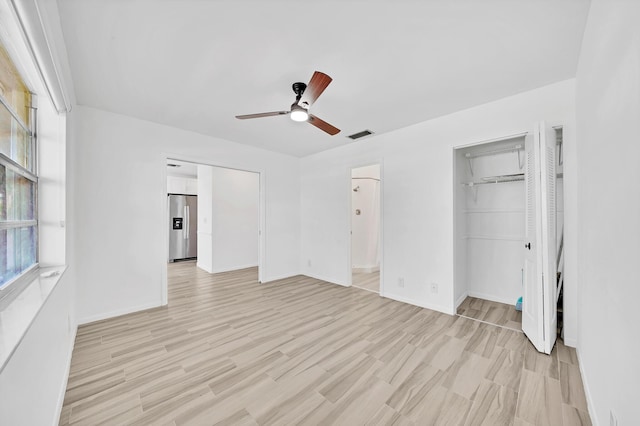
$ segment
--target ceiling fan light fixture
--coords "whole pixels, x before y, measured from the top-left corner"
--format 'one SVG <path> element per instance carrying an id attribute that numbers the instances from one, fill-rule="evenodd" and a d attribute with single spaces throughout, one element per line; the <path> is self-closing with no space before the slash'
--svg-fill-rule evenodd
<path id="1" fill-rule="evenodd" d="M 291 106 L 291 110 L 290 117 L 293 121 L 300 122 L 308 121 L 309 115 L 306 109 L 302 107 L 295 103 Z"/>

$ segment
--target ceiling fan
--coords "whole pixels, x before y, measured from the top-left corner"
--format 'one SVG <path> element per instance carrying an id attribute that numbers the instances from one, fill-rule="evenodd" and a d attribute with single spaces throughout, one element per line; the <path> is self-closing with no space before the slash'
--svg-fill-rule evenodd
<path id="1" fill-rule="evenodd" d="M 305 121 L 331 135 L 338 134 L 341 130 L 337 128 L 317 117 L 309 113 L 309 108 L 317 99 L 331 82 L 332 78 L 321 72 L 315 71 L 308 85 L 304 83 L 300 82 L 293 83 L 292 88 L 296 95 L 296 99 L 289 111 L 279 111 L 242 115 L 235 116 L 238 119 L 250 119 L 289 114 L 292 120 L 301 122 Z"/>

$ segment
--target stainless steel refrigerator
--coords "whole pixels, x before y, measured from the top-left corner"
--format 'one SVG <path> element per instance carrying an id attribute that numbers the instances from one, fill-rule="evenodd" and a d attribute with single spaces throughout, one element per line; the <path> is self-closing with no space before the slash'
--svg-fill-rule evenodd
<path id="1" fill-rule="evenodd" d="M 193 195 L 180 195 L 168 194 L 169 216 L 169 262 L 185 259 L 192 259 L 197 257 L 197 196 Z"/>

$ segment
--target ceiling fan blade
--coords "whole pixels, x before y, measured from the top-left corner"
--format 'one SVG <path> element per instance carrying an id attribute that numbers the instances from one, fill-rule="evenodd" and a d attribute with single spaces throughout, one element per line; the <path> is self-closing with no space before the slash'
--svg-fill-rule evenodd
<path id="1" fill-rule="evenodd" d="M 309 114 L 308 124 L 309 123 L 331 135 L 334 135 L 340 132 L 340 129 L 337 128 L 317 117 L 311 114 Z"/>
<path id="2" fill-rule="evenodd" d="M 253 114 L 242 115 L 234 116 L 238 119 L 249 119 L 266 117 L 282 115 L 286 115 L 290 113 L 290 111 L 276 111 L 272 112 L 269 112 Z"/>
<path id="3" fill-rule="evenodd" d="M 313 104 L 331 82 L 332 78 L 325 74 L 319 71 L 315 71 L 304 92 L 301 98 L 298 102 L 298 105 L 307 108 Z"/>

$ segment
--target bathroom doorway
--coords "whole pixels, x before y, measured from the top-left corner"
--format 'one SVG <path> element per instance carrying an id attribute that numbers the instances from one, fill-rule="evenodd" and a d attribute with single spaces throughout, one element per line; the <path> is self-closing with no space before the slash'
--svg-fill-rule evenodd
<path id="1" fill-rule="evenodd" d="M 381 183 L 380 164 L 375 164 L 351 169 L 351 258 L 352 286 L 358 288 L 380 294 L 381 290 L 380 270 L 381 248 Z"/>

